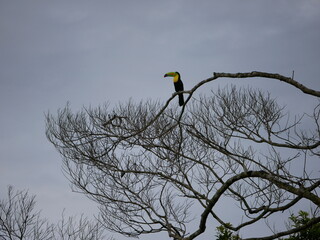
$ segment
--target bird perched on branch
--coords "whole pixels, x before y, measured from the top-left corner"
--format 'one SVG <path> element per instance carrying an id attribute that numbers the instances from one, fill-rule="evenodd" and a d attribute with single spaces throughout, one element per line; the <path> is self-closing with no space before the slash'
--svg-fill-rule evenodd
<path id="1" fill-rule="evenodd" d="M 177 72 L 169 72 L 165 74 L 164 77 L 173 77 L 173 81 L 176 93 L 177 92 L 184 91 L 183 82 L 181 81 L 180 74 Z M 179 106 L 183 106 L 184 102 L 184 97 L 182 93 L 180 93 L 179 95 L 178 93 L 179 99 Z"/>

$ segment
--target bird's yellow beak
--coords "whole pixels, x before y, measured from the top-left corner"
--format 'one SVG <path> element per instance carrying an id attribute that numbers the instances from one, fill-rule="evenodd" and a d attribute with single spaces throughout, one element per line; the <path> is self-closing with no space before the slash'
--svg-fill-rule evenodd
<path id="1" fill-rule="evenodd" d="M 164 77 L 175 77 L 176 75 L 176 73 L 174 72 L 169 72 L 165 74 Z"/>

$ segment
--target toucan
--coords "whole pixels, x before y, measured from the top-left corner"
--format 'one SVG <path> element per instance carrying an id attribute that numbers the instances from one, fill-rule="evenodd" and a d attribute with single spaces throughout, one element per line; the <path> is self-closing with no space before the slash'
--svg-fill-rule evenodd
<path id="1" fill-rule="evenodd" d="M 173 81 L 176 93 L 177 92 L 184 91 L 183 82 L 182 83 L 181 78 L 179 72 L 169 72 L 165 74 L 164 77 L 173 77 Z M 181 93 L 177 96 L 179 96 L 179 106 L 183 106 L 184 102 L 184 97 L 182 93 Z"/>

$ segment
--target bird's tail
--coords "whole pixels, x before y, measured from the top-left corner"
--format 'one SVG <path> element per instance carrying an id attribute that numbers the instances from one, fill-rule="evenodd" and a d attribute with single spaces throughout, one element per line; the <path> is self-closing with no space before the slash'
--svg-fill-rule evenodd
<path id="1" fill-rule="evenodd" d="M 183 106 L 184 104 L 184 98 L 183 94 L 179 94 L 179 106 Z"/>

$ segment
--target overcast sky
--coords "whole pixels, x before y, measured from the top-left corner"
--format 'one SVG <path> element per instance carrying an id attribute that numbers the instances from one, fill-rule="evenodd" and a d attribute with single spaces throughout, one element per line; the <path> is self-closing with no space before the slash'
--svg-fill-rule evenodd
<path id="1" fill-rule="evenodd" d="M 254 70 L 279 73 L 290 77 L 295 70 L 295 79 L 309 87 L 320 90 L 320 1 L 282 0 L 248 1 L 179 0 L 143 1 L 116 0 L 112 1 L 92 1 L 41 0 L 18 1 L 0 0 L 0 183 L 0 197 L 3 198 L 8 185 L 12 185 L 17 189 L 28 189 L 31 194 L 37 195 L 37 207 L 42 210 L 42 215 L 53 221 L 59 218 L 63 209 L 70 215 L 83 213 L 90 214 L 96 211 L 93 203 L 82 195 L 71 192 L 68 181 L 63 175 L 61 169 L 61 158 L 45 137 L 44 114 L 48 111 L 54 113 L 69 101 L 75 112 L 83 106 L 97 106 L 107 102 L 114 104 L 127 101 L 130 97 L 136 100 L 152 99 L 164 101 L 174 92 L 171 80 L 163 78 L 164 73 L 171 71 L 180 71 L 186 91 L 198 82 L 212 76 L 212 72 L 245 72 Z M 280 102 L 289 105 L 294 103 L 296 111 L 302 111 L 315 104 L 315 98 L 304 96 L 297 90 L 280 82 L 263 79 L 242 79 L 241 84 L 257 87 L 270 91 Z M 215 89 L 233 81 L 221 79 L 205 87 Z"/>

